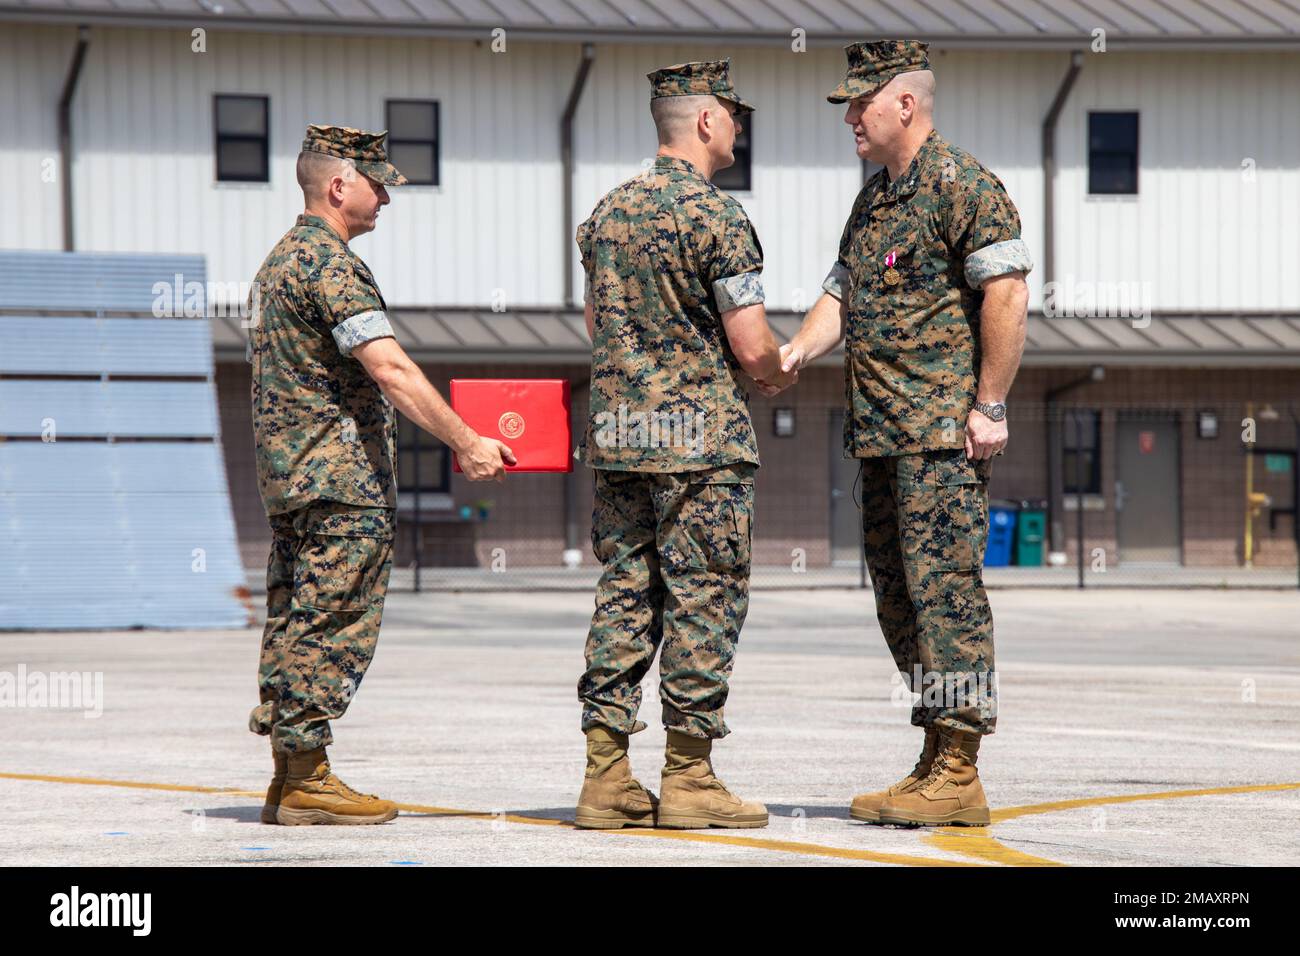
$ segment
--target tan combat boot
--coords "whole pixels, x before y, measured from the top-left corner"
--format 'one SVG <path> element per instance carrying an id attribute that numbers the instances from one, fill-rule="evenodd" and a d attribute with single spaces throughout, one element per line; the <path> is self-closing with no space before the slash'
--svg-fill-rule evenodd
<path id="1" fill-rule="evenodd" d="M 281 795 L 287 772 L 288 760 L 286 755 L 273 750 L 273 757 L 274 771 L 272 779 L 266 793 L 264 805 L 261 811 L 261 823 L 266 824 L 278 824 L 277 813 L 281 799 Z"/>
<path id="2" fill-rule="evenodd" d="M 713 827 L 732 828 L 754 828 L 768 826 L 768 812 L 762 803 L 743 801 L 729 792 L 725 786 L 714 774 L 710 758 L 712 740 L 693 737 L 669 730 L 665 753 L 666 763 L 662 776 L 658 827 L 673 829 L 692 829 Z"/>
<path id="3" fill-rule="evenodd" d="M 909 791 L 888 797 L 879 808 L 880 822 L 888 824 L 933 826 L 950 825 L 987 826 L 990 821 L 988 804 L 976 769 L 976 762 L 981 736 L 968 732 L 940 730 L 938 750 L 929 775 Z"/>
<path id="4" fill-rule="evenodd" d="M 928 776 L 937 750 L 938 731 L 933 726 L 925 728 L 924 746 L 914 767 L 905 778 L 885 790 L 857 795 L 853 798 L 850 809 L 850 817 L 854 820 L 871 823 L 880 823 L 879 810 L 884 800 L 897 794 L 908 792 L 915 787 Z"/>
<path id="5" fill-rule="evenodd" d="M 288 755 L 286 777 L 277 814 L 278 822 L 283 825 L 333 824 L 338 825 L 358 825 L 383 823 L 392 820 L 398 812 L 395 804 L 372 795 L 364 795 L 353 790 L 331 771 L 324 747 L 304 753 Z"/>
<path id="6" fill-rule="evenodd" d="M 616 829 L 624 827 L 654 827 L 657 798 L 632 777 L 627 751 L 628 735 L 603 726 L 595 726 L 587 731 L 587 764 L 583 785 L 576 810 L 575 823 L 579 829 Z"/>

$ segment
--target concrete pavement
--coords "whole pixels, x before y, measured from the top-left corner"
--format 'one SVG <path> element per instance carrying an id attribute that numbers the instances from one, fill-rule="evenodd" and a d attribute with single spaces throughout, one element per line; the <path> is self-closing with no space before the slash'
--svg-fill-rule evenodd
<path id="1" fill-rule="evenodd" d="M 102 676 L 102 701 L 61 701 L 78 707 L 0 705 L 0 797 L 8 811 L 0 828 L 0 862 L 7 864 L 549 864 L 748 865 L 1300 864 L 1300 618 L 1300 595 L 1269 591 L 1026 591 L 993 591 L 1001 697 L 999 730 L 981 750 L 980 770 L 996 814 L 988 830 L 904 830 L 851 824 L 846 809 L 853 793 L 887 784 L 912 765 L 918 745 L 866 593 L 858 591 L 756 592 L 740 648 L 727 715 L 733 734 L 714 751 L 717 771 L 737 793 L 769 804 L 771 827 L 736 833 L 588 833 L 568 827 L 583 765 L 575 689 L 592 598 L 583 593 L 393 594 L 376 659 L 346 718 L 335 726 L 334 766 L 353 787 L 401 801 L 409 808 L 391 825 L 361 828 L 280 828 L 256 822 L 270 764 L 266 742 L 245 730 L 254 692 L 259 631 L 0 634 L 0 675 L 24 673 L 29 684 L 74 670 Z M 652 685 L 641 715 L 652 727 L 632 740 L 633 769 L 655 789 L 663 739 Z"/>

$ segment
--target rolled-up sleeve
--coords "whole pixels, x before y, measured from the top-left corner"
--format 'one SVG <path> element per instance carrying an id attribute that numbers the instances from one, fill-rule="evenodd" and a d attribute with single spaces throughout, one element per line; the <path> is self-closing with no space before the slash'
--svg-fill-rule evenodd
<path id="1" fill-rule="evenodd" d="M 850 276 L 848 268 L 838 260 L 831 269 L 822 284 L 823 290 L 843 302 L 848 289 Z"/>
<path id="2" fill-rule="evenodd" d="M 763 253 L 754 228 L 739 204 L 731 201 L 714 221 L 706 266 L 706 274 L 720 312 L 727 312 L 741 307 L 765 302 L 765 297 L 760 275 L 763 265 Z"/>
<path id="3" fill-rule="evenodd" d="M 1032 261 L 1027 244 L 1019 238 L 994 243 L 969 254 L 964 261 L 964 271 L 967 283 L 972 289 L 979 289 L 985 281 L 991 278 L 1016 272 L 1028 273 L 1032 268 Z"/>
<path id="4" fill-rule="evenodd" d="M 596 217 L 593 212 L 593 216 L 584 221 L 578 228 L 575 237 L 584 271 L 584 303 L 592 303 L 593 285 L 593 275 L 595 267 L 594 240 Z"/>
<path id="5" fill-rule="evenodd" d="M 748 272 L 738 275 L 726 277 L 714 281 L 713 288 L 719 311 L 725 312 L 745 306 L 762 303 L 765 299 L 761 279 L 757 272 Z"/>
<path id="6" fill-rule="evenodd" d="M 947 227 L 947 240 L 955 255 L 961 257 L 967 284 L 976 291 L 990 278 L 1017 272 L 1028 273 L 1033 266 L 1028 247 L 1020 235 L 1021 224 L 1017 210 L 998 177 L 981 167 L 977 167 L 966 175 L 959 176 L 949 190 L 950 212 Z"/>
<path id="7" fill-rule="evenodd" d="M 340 353 L 348 357 L 355 347 L 375 339 L 394 336 L 394 331 L 386 313 L 386 306 L 363 264 L 359 269 L 357 261 L 352 256 L 338 255 L 328 260 L 323 266 L 313 286 L 313 295 L 321 314 L 328 323 Z"/>
<path id="8" fill-rule="evenodd" d="M 394 336 L 394 332 L 385 311 L 374 310 L 355 315 L 334 326 L 332 333 L 340 352 L 345 356 L 350 355 L 353 348 L 375 339 Z"/>

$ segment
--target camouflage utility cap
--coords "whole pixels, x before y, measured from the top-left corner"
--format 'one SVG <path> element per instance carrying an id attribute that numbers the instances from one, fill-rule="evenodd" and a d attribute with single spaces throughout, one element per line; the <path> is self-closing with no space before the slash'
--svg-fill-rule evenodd
<path id="1" fill-rule="evenodd" d="M 313 124 L 308 126 L 301 149 L 305 152 L 317 152 L 343 159 L 352 160 L 359 171 L 373 181 L 390 186 L 403 185 L 409 181 L 390 163 L 384 145 L 388 130 L 372 133 L 346 127 L 317 125 Z"/>
<path id="2" fill-rule="evenodd" d="M 883 40 L 851 44 L 845 48 L 848 64 L 846 76 L 839 86 L 827 96 L 829 103 L 840 103 L 874 93 L 894 77 L 903 73 L 929 69 L 928 44 L 909 40 Z"/>
<path id="3" fill-rule="evenodd" d="M 737 114 L 753 113 L 754 107 L 738 96 L 729 75 L 730 58 L 716 61 L 689 62 L 668 67 L 646 74 L 652 85 L 652 99 L 671 96 L 712 95 L 731 102 L 735 105 Z"/>

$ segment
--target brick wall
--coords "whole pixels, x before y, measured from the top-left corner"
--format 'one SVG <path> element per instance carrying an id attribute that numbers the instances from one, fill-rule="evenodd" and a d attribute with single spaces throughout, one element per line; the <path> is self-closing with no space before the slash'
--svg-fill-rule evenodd
<path id="1" fill-rule="evenodd" d="M 1088 550 L 1102 546 L 1113 562 L 1117 547 L 1114 493 L 1116 477 L 1116 423 L 1122 413 L 1169 411 L 1178 415 L 1184 564 L 1191 566 L 1227 566 L 1241 564 L 1245 513 L 1245 457 L 1241 423 L 1248 403 L 1256 405 L 1257 445 L 1295 448 L 1296 432 L 1288 401 L 1300 412 L 1300 372 L 1287 369 L 1214 369 L 1108 368 L 1104 382 L 1087 384 L 1063 397 L 1061 405 L 1093 408 L 1102 411 L 1101 489 L 1105 510 L 1085 513 L 1085 538 Z M 1012 444 L 995 469 L 990 495 L 1015 499 L 1046 496 L 1047 473 L 1045 399 L 1047 390 L 1085 376 L 1087 368 L 1023 368 L 1010 396 Z M 1290 517 L 1280 516 L 1275 531 L 1269 531 L 1267 514 L 1256 523 L 1256 566 L 1291 566 L 1297 561 Z M 1262 457 L 1255 460 L 1256 489 L 1270 494 L 1278 505 L 1291 505 L 1291 474 L 1265 474 Z M 1197 434 L 1197 413 L 1204 409 L 1217 413 L 1220 437 L 1201 440 Z M 1075 554 L 1074 512 L 1065 515 L 1068 555 Z M 1260 421 L 1259 412 L 1267 403 L 1281 414 L 1278 422 Z"/>
<path id="2" fill-rule="evenodd" d="M 1094 547 L 1105 548 L 1108 564 L 1116 559 L 1115 484 L 1115 424 L 1122 410 L 1174 410 L 1180 417 L 1182 525 L 1186 565 L 1239 565 L 1244 524 L 1244 458 L 1240 424 L 1247 402 L 1274 405 L 1283 420 L 1258 423 L 1258 444 L 1294 448 L 1295 433 L 1286 402 L 1300 402 L 1300 373 L 1289 369 L 1109 369 L 1104 382 L 1084 385 L 1061 402 L 1102 410 L 1101 511 L 1085 510 L 1086 560 Z M 839 367 L 807 369 L 795 389 L 769 400 L 755 394 L 752 409 L 762 462 L 756 485 L 755 560 L 761 564 L 790 564 L 792 549 L 803 548 L 810 568 L 829 562 L 829 467 L 839 439 L 830 430 L 831 415 L 843 402 L 843 378 Z M 564 484 L 575 482 L 578 544 L 590 563 L 591 477 L 580 463 L 572 475 L 514 475 L 504 485 L 472 483 L 453 473 L 451 491 L 456 507 L 487 497 L 495 503 L 488 520 L 478 527 L 478 560 L 486 566 L 494 548 L 503 548 L 508 566 L 559 565 L 564 545 Z M 1011 444 L 1006 455 L 996 461 L 990 492 L 992 498 L 1039 499 L 1047 497 L 1047 447 L 1044 396 L 1048 389 L 1084 376 L 1086 368 L 1022 369 L 1010 397 Z M 247 365 L 223 362 L 217 376 L 222 425 L 235 515 L 246 565 L 264 565 L 269 538 L 254 475 Z M 578 423 L 586 420 L 585 366 L 500 364 L 457 367 L 426 365 L 425 371 L 444 394 L 452 374 L 461 377 L 569 377 L 573 383 L 574 418 Z M 1282 517 L 1271 532 L 1266 517 L 1256 524 L 1257 566 L 1284 566 L 1296 561 L 1290 518 Z M 1256 461 L 1257 488 L 1281 504 L 1290 504 L 1290 475 L 1266 475 L 1262 459 Z M 1219 415 L 1220 438 L 1206 441 L 1196 436 L 1196 411 L 1210 408 Z M 794 438 L 773 436 L 773 408 L 793 407 L 797 419 Z M 1075 555 L 1073 512 L 1064 514 L 1067 554 Z"/>

